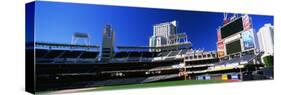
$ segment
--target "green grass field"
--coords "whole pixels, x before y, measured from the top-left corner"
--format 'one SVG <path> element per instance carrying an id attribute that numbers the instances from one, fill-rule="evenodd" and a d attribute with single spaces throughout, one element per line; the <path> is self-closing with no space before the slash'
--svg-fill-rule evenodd
<path id="1" fill-rule="evenodd" d="M 156 82 L 140 84 L 133 84 L 123 85 L 109 86 L 95 87 L 85 88 L 71 89 L 55 91 L 50 91 L 38 93 L 36 94 L 49 94 L 53 93 L 54 94 L 69 93 L 84 92 L 95 91 L 112 90 L 130 89 L 142 88 L 159 87 L 175 86 L 188 85 L 202 84 L 217 83 L 223 83 L 227 81 L 219 80 L 178 80 L 176 81 L 170 81 Z"/>
<path id="2" fill-rule="evenodd" d="M 89 90 L 92 91 L 107 90 L 111 90 L 126 89 L 144 88 L 153 87 L 158 87 L 173 86 L 188 85 L 201 84 L 216 83 L 221 83 L 225 81 L 219 80 L 179 80 L 177 81 L 173 81 L 157 82 L 148 83 L 140 84 L 134 84 L 124 85 L 108 86 L 98 87 L 95 89 Z"/>

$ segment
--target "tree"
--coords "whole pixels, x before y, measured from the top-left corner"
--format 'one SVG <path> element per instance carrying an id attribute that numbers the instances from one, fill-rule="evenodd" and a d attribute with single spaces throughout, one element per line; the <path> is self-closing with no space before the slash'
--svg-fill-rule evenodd
<path id="1" fill-rule="evenodd" d="M 271 56 L 267 56 L 263 57 L 263 61 L 264 61 L 266 67 L 273 67 L 273 56 L 269 55 Z"/>

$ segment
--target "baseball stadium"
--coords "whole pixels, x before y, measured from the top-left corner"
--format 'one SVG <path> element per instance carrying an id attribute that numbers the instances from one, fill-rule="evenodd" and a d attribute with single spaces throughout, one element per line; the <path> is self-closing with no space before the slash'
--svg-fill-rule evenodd
<path id="1" fill-rule="evenodd" d="M 26 63 L 34 63 L 34 87 L 35 92 L 43 93 L 55 92 L 60 93 L 82 91 L 93 91 L 136 88 L 171 86 L 186 85 L 236 82 L 258 80 L 273 79 L 273 26 L 270 24 L 266 24 L 256 33 L 251 16 L 247 14 L 233 14 L 232 17 L 228 17 L 229 14 L 223 13 L 222 24 L 212 31 L 217 31 L 217 43 L 207 43 L 216 45 L 217 50 L 206 50 L 193 48 L 194 43 L 190 40 L 190 36 L 184 31 L 178 29 L 181 21 L 176 20 L 172 20 L 165 22 L 160 21 L 151 25 L 153 33 L 149 36 L 143 35 L 147 38 L 149 45 L 145 46 L 129 45 L 116 45 L 116 34 L 121 32 L 116 32 L 113 24 L 104 24 L 102 31 L 102 35 L 93 35 L 83 32 L 76 32 L 72 34 L 72 38 L 70 43 L 43 42 L 36 40 L 36 37 L 27 38 L 27 40 L 32 39 L 31 43 L 26 43 Z M 90 42 L 96 39 L 92 36 L 102 36 L 100 44 L 95 45 Z M 125 40 L 127 41 L 134 41 L 133 40 Z"/>
<path id="2" fill-rule="evenodd" d="M 220 46 L 218 46 L 218 51 L 192 50 L 192 44 L 188 39 L 186 33 L 178 33 L 175 31 L 177 27 L 177 22 L 175 21 L 161 23 L 153 26 L 156 33 L 150 37 L 150 46 L 114 46 L 115 33 L 113 31 L 111 25 L 105 25 L 103 33 L 103 39 L 102 46 L 94 45 L 90 45 L 86 42 L 90 41 L 88 33 L 74 33 L 72 39 L 72 43 L 67 44 L 57 43 L 35 42 L 35 50 L 31 49 L 26 51 L 35 52 L 36 74 L 36 91 L 53 91 L 66 89 L 85 88 L 96 88 L 94 90 L 128 88 L 151 87 L 194 84 L 211 83 L 232 82 L 249 80 L 268 79 L 273 79 L 272 72 L 267 73 L 263 72 L 264 65 L 260 60 L 263 53 L 256 50 L 254 43 L 252 48 L 244 49 L 240 47 L 247 44 L 240 44 L 244 37 L 238 37 L 245 32 L 252 32 L 251 26 L 247 26 L 248 30 L 243 26 L 247 19 L 250 21 L 250 16 L 244 15 L 240 17 L 237 17 L 221 26 L 218 33 L 219 34 L 218 43 L 222 43 L 225 50 L 222 50 Z M 83 45 L 75 43 L 79 40 L 82 40 L 86 43 Z M 260 75 L 259 72 L 265 73 Z M 226 33 L 224 31 L 232 31 Z"/>

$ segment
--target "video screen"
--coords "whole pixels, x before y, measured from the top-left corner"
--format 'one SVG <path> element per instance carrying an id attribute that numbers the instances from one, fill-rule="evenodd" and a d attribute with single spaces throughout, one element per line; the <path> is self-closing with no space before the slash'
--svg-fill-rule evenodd
<path id="1" fill-rule="evenodd" d="M 240 16 L 240 18 L 236 20 L 221 28 L 221 35 L 222 39 L 234 34 L 243 30 L 243 26 L 242 19 Z"/>
<path id="2" fill-rule="evenodd" d="M 226 44 L 226 50 L 227 52 L 225 53 L 229 54 L 236 53 L 241 51 L 241 45 L 240 40 L 239 40 Z"/>

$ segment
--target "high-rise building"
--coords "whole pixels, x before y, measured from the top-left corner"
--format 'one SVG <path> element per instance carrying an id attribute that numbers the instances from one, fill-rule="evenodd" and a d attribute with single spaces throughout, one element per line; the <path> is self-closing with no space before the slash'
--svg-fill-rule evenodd
<path id="1" fill-rule="evenodd" d="M 115 33 L 113 31 L 111 26 L 110 25 L 106 25 L 104 29 L 103 36 L 102 46 L 102 50 L 101 61 L 104 63 L 110 62 L 113 56 L 114 52 L 114 45 Z"/>
<path id="2" fill-rule="evenodd" d="M 153 35 L 156 36 L 161 36 L 167 38 L 171 35 L 174 34 L 176 34 L 176 21 L 171 21 L 173 22 L 168 22 L 157 24 L 153 26 Z"/>
<path id="3" fill-rule="evenodd" d="M 259 47 L 260 51 L 264 52 L 266 54 L 273 55 L 274 51 L 273 49 L 274 47 L 274 29 L 273 31 L 274 27 L 270 24 L 265 24 L 264 26 L 260 28 L 257 34 L 259 45 Z"/>
<path id="4" fill-rule="evenodd" d="M 149 46 L 152 47 L 159 47 L 164 45 L 171 44 L 174 42 L 172 41 L 171 41 L 169 37 L 172 35 L 175 35 L 176 33 L 176 21 L 171 21 L 173 22 L 166 22 L 154 25 L 153 28 L 153 34 L 150 38 Z"/>

